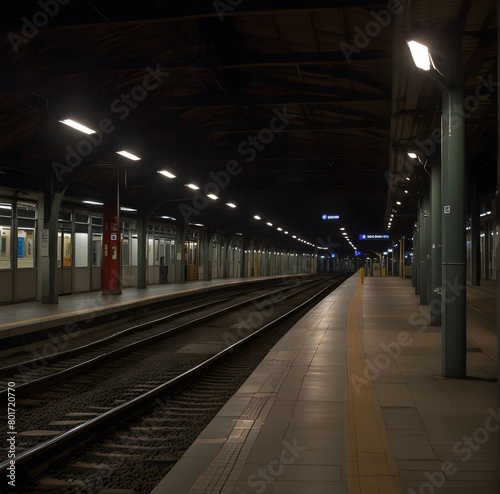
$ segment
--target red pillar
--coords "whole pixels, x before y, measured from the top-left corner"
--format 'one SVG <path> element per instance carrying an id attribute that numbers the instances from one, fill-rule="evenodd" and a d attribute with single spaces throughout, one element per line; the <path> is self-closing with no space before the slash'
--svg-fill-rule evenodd
<path id="1" fill-rule="evenodd" d="M 103 293 L 114 294 L 122 294 L 121 265 L 121 246 L 119 196 L 118 185 L 116 190 L 108 196 L 107 200 L 104 206 L 103 217 L 103 253 L 102 276 L 102 289 Z"/>

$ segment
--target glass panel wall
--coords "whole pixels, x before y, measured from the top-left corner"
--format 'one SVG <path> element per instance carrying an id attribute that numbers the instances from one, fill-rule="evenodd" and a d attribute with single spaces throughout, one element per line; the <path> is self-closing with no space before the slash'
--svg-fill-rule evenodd
<path id="1" fill-rule="evenodd" d="M 12 269 L 11 252 L 11 245 L 12 241 L 11 237 L 12 221 L 12 204 L 6 201 L 0 200 L 0 269 Z"/>
<path id="2" fill-rule="evenodd" d="M 17 206 L 18 229 L 17 230 L 17 268 L 34 268 L 35 266 L 36 225 L 37 217 L 37 208 L 35 204 L 19 202 Z"/>

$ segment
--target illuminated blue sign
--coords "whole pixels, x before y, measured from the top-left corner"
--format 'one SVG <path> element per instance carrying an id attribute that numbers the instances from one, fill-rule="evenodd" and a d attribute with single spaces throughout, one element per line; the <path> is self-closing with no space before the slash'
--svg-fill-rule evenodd
<path id="1" fill-rule="evenodd" d="M 339 220 L 340 216 L 339 215 L 323 214 L 322 216 L 322 220 Z"/>
<path id="2" fill-rule="evenodd" d="M 336 258 L 337 256 L 337 254 L 336 253 L 332 253 L 331 256 L 331 258 Z"/>
<path id="3" fill-rule="evenodd" d="M 362 256 L 362 252 L 357 250 L 356 249 L 354 254 L 357 258 L 358 257 Z"/>
<path id="4" fill-rule="evenodd" d="M 389 240 L 391 237 L 387 234 L 359 234 L 359 240 Z"/>

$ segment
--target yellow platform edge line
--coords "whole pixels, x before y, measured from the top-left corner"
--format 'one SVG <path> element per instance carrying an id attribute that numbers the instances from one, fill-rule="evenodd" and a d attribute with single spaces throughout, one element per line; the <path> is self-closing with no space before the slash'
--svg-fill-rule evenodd
<path id="1" fill-rule="evenodd" d="M 402 494 L 400 477 L 395 458 L 390 443 L 374 385 L 367 368 L 362 336 L 363 324 L 362 299 L 363 277 L 361 272 L 353 296 L 347 315 L 346 334 L 346 353 L 344 407 L 344 435 L 346 472 L 349 494 L 369 494 L 375 492 L 387 494 Z"/>

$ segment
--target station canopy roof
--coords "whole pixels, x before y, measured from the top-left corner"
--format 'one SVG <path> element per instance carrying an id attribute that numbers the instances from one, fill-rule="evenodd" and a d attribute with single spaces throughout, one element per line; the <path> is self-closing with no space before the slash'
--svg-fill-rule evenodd
<path id="1" fill-rule="evenodd" d="M 289 0 L 143 1 L 15 1 L 1 4 L 0 149 L 0 187 L 24 191 L 64 190 L 67 198 L 103 200 L 119 180 L 122 204 L 156 216 L 168 216 L 217 229 L 279 239 L 293 234 L 315 245 L 352 253 L 345 236 L 360 250 L 360 233 L 390 233 L 395 240 L 403 235 L 411 236 L 419 194 L 428 178 L 429 167 L 440 160 L 439 134 L 441 113 L 441 91 L 435 80 L 416 70 L 405 41 L 414 34 L 437 50 L 434 61 L 438 69 L 446 63 L 447 32 L 452 26 L 460 33 L 466 80 L 467 163 L 482 195 L 495 193 L 497 147 L 497 92 L 496 8 L 494 0 L 332 1 Z M 67 118 L 84 124 L 96 132 L 88 135 L 60 123 Z M 141 158 L 135 161 L 116 153 L 123 149 Z M 173 179 L 156 173 L 163 169 L 177 176 Z M 419 159 L 412 161 L 406 153 L 417 150 Z M 190 182 L 200 186 L 198 193 L 184 185 Z M 321 219 L 323 215 L 340 215 L 338 220 Z M 206 199 L 208 192 L 219 196 L 218 200 Z"/>

